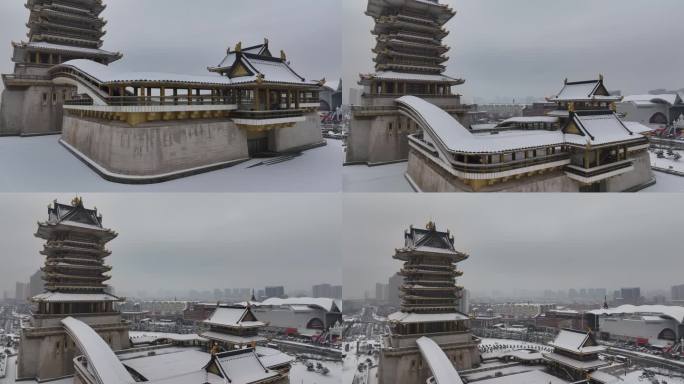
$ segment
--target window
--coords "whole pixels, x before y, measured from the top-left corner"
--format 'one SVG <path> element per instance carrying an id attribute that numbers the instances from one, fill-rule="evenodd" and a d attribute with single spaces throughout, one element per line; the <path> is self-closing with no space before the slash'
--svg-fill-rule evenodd
<path id="1" fill-rule="evenodd" d="M 45 106 L 46 106 L 48 101 L 48 97 L 47 93 L 43 93 L 42 96 L 42 105 Z"/>
<path id="2" fill-rule="evenodd" d="M 52 94 L 52 103 L 54 106 L 57 102 L 57 94 L 58 93 L 54 92 Z"/>

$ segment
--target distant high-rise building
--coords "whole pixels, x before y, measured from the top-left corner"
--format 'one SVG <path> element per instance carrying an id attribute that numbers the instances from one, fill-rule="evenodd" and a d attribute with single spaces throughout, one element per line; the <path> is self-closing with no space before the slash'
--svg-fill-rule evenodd
<path id="1" fill-rule="evenodd" d="M 671 298 L 673 302 L 679 302 L 684 301 L 684 284 L 673 286 L 672 285 L 671 292 Z"/>
<path id="2" fill-rule="evenodd" d="M 284 286 L 274 286 L 270 287 L 266 287 L 265 290 L 265 295 L 270 298 L 277 297 L 281 298 L 285 296 L 284 290 Z"/>
<path id="3" fill-rule="evenodd" d="M 336 285 L 332 287 L 332 298 L 338 299 L 342 299 L 343 291 L 343 286 L 341 285 Z"/>
<path id="4" fill-rule="evenodd" d="M 619 297 L 615 299 L 617 304 L 620 305 L 626 304 L 637 305 L 641 304 L 642 299 L 641 298 L 640 288 L 636 287 L 634 288 L 621 288 L 619 292 Z"/>
<path id="5" fill-rule="evenodd" d="M 312 286 L 312 293 L 314 298 L 328 298 L 332 297 L 332 287 L 330 284 L 324 283 L 325 284 L 320 284 Z"/>
<path id="6" fill-rule="evenodd" d="M 30 277 L 29 288 L 29 292 L 28 296 L 33 297 L 40 294 L 44 292 L 44 284 L 42 272 L 38 270 Z"/>
<path id="7" fill-rule="evenodd" d="M 376 283 L 375 298 L 377 301 L 381 301 L 383 302 L 387 300 L 387 296 L 388 286 L 387 284 L 380 283 Z"/>
<path id="8" fill-rule="evenodd" d="M 398 273 L 389 278 L 388 287 L 388 293 L 387 293 L 389 305 L 397 307 L 400 303 L 400 298 L 399 294 L 401 285 L 403 285 L 404 279 L 402 275 L 401 277 Z"/>
<path id="9" fill-rule="evenodd" d="M 20 282 L 16 282 L 15 287 L 15 299 L 19 302 L 25 302 L 29 295 L 28 284 Z"/>

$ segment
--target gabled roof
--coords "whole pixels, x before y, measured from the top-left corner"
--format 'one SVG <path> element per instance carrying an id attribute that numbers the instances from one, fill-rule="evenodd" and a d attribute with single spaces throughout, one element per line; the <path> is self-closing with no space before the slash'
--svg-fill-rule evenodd
<path id="1" fill-rule="evenodd" d="M 244 308 L 242 307 L 219 307 L 214 312 L 209 319 L 204 321 L 205 324 L 232 328 L 252 328 L 263 327 L 265 324 L 257 320 L 249 307 Z"/>
<path id="2" fill-rule="evenodd" d="M 584 145 L 588 144 L 597 145 L 632 140 L 642 137 L 634 134 L 613 112 L 603 113 L 579 112 L 572 114 L 572 118 L 565 127 L 564 132 L 567 133 L 568 126 L 572 125 L 581 131 L 581 135 L 566 135 L 566 141 L 573 144 Z"/>
<path id="3" fill-rule="evenodd" d="M 556 337 L 554 341 L 548 344 L 556 348 L 561 349 L 576 354 L 593 354 L 605 350 L 605 347 L 598 345 L 591 332 L 587 332 L 569 329 L 562 329 Z"/>
<path id="4" fill-rule="evenodd" d="M 241 350 L 231 351 L 218 354 L 212 357 L 212 360 L 205 369 L 211 371 L 215 369 L 220 375 L 231 383 L 256 383 L 280 375 L 276 371 L 268 370 L 260 360 L 253 349 L 243 349 Z"/>
<path id="5" fill-rule="evenodd" d="M 53 206 L 48 208 L 48 223 L 55 224 L 65 221 L 69 221 L 98 227 L 102 229 L 102 218 L 95 209 L 88 209 L 83 206 L 83 201 L 79 198 L 75 198 L 70 205 L 58 203 L 55 199 Z"/>
<path id="6" fill-rule="evenodd" d="M 623 98 L 620 96 L 611 96 L 608 91 L 603 82 L 603 77 L 601 76 L 598 80 L 594 80 L 574 82 L 569 82 L 566 80 L 564 85 L 560 92 L 555 96 L 546 100 L 555 102 L 562 101 L 598 100 L 611 101 L 618 101 Z"/>
<path id="7" fill-rule="evenodd" d="M 233 50 L 228 50 L 227 54 L 221 62 L 215 67 L 208 67 L 209 71 L 223 74 L 230 78 L 235 83 L 246 83 L 258 81 L 280 83 L 319 85 L 320 81 L 308 81 L 297 73 L 291 68 L 284 52 L 281 52 L 281 57 L 273 57 L 268 46 L 268 40 L 265 40 L 264 44 L 256 45 L 242 49 L 240 42 Z"/>

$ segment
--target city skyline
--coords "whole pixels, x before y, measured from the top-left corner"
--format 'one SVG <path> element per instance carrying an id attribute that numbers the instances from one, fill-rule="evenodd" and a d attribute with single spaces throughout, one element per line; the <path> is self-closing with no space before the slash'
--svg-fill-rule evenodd
<path id="1" fill-rule="evenodd" d="M 106 260 L 113 268 L 111 284 L 118 292 L 133 292 L 144 290 L 154 293 L 157 289 L 208 290 L 238 287 L 261 287 L 282 285 L 293 291 L 307 291 L 324 281 L 334 284 L 341 284 L 339 241 L 335 236 L 341 226 L 341 208 L 335 195 L 281 195 L 277 200 L 261 195 L 235 194 L 228 195 L 214 194 L 194 195 L 189 205 L 188 196 L 181 194 L 82 194 L 86 207 L 96 207 L 103 216 L 104 226 L 118 232 L 120 236 L 108 245 L 113 254 Z M 62 203 L 69 203 L 75 194 L 5 194 L 0 200 L 0 208 L 3 212 L 0 224 L 6 238 L 12 239 L 1 255 L 0 290 L 14 292 L 16 281 L 23 282 L 43 264 L 45 258 L 39 254 L 43 241 L 34 237 L 37 221 L 47 220 L 47 207 L 55 198 Z M 310 211 L 306 217 L 296 214 L 303 210 Z"/>
<path id="2" fill-rule="evenodd" d="M 411 225 L 422 227 L 430 220 L 434 220 L 441 231 L 449 229 L 454 236 L 456 249 L 469 254 L 470 258 L 458 265 L 465 275 L 457 279 L 458 284 L 473 292 L 558 289 L 605 287 L 609 294 L 621 287 L 641 287 L 642 291 L 653 289 L 668 290 L 682 281 L 677 269 L 666 267 L 675 264 L 679 248 L 676 205 L 677 195 L 647 195 L 613 195 L 608 199 L 592 196 L 577 196 L 560 199 L 553 196 L 537 197 L 525 195 L 436 196 L 428 195 L 405 197 L 401 195 L 375 196 L 344 196 L 345 237 L 355 240 L 343 243 L 343 263 L 344 299 L 363 298 L 366 291 L 372 296 L 377 282 L 387 283 L 388 278 L 401 269 L 399 263 L 391 258 L 394 249 L 403 246 L 403 232 Z"/>
<path id="3" fill-rule="evenodd" d="M 542 98 L 550 96 L 559 90 L 558 85 L 566 77 L 572 80 L 584 80 L 597 77 L 601 72 L 609 81 L 607 85 L 613 90 L 620 90 L 625 94 L 641 94 L 657 88 L 678 89 L 684 86 L 678 63 L 684 62 L 684 50 L 664 49 L 662 45 L 652 43 L 654 30 L 665 36 L 679 34 L 679 17 L 684 11 L 684 4 L 676 0 L 663 0 L 655 7 L 639 2 L 626 2 L 615 0 L 598 2 L 587 0 L 569 3 L 550 3 L 540 0 L 523 0 L 512 2 L 505 0 L 440 0 L 458 12 L 445 28 L 451 32 L 444 41 L 450 48 L 446 74 L 466 79 L 466 83 L 455 88 L 467 102 L 473 102 L 474 98 L 523 102 L 526 97 Z M 365 15 L 367 0 L 343 1 L 343 44 L 345 96 L 348 101 L 348 87 L 358 87 L 359 73 L 374 72 L 371 51 L 375 43 L 372 34 L 373 19 Z"/>

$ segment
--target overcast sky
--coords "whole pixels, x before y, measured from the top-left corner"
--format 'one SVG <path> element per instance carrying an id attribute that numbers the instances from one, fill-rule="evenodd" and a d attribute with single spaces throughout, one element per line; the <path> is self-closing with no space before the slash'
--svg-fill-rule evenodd
<path id="1" fill-rule="evenodd" d="M 395 249 L 404 246 L 403 233 L 411 224 L 422 228 L 432 217 L 440 230 L 450 229 L 454 235 L 456 248 L 471 255 L 458 266 L 465 273 L 458 283 L 473 291 L 487 294 L 494 290 L 509 292 L 515 289 L 541 290 L 545 289 L 592 288 L 612 288 L 639 286 L 643 289 L 669 289 L 672 285 L 684 283 L 682 272 L 682 235 L 684 210 L 681 204 L 681 195 L 668 194 L 608 195 L 595 196 L 546 194 L 542 195 L 404 195 L 400 194 L 368 195 L 346 194 L 344 198 L 344 294 L 346 298 L 362 298 L 366 289 L 374 297 L 375 282 L 384 282 L 401 268 L 402 262 L 392 259 Z"/>
<path id="2" fill-rule="evenodd" d="M 113 253 L 106 261 L 113 267 L 111 283 L 119 293 L 131 294 L 143 289 L 154 295 L 158 289 L 173 290 L 228 288 L 262 288 L 267 285 L 284 285 L 288 291 L 310 290 L 312 285 L 324 282 L 341 284 L 341 247 L 338 236 L 341 226 L 341 202 L 337 194 L 308 195 L 304 194 L 111 194 L 86 194 L 83 199 L 87 208 L 97 207 L 103 216 L 104 225 L 118 232 L 120 236 L 108 244 Z M 74 195 L 50 194 L 0 194 L 0 231 L 3 245 L 0 254 L 0 290 L 6 290 L 13 296 L 15 281 L 26 281 L 45 261 L 39 253 L 44 241 L 34 237 L 38 221 L 47 220 L 47 206 L 56 198 L 67 205 Z"/>
<path id="3" fill-rule="evenodd" d="M 586 0 L 564 1 L 532 0 L 440 0 L 459 12 L 445 27 L 451 32 L 445 41 L 450 47 L 447 74 L 464 78 L 468 81 L 457 89 L 468 101 L 476 97 L 513 99 L 511 97 L 548 96 L 560 90 L 564 78 L 583 80 L 597 77 L 599 73 L 604 73 L 609 88 L 622 90 L 626 93 L 640 93 L 659 88 L 677 89 L 684 87 L 684 50 L 676 43 L 681 39 L 683 28 L 684 1 L 678 0 L 633 1 L 615 0 Z M 343 77 L 348 85 L 356 85 L 359 73 L 373 72 L 372 52 L 374 41 L 370 31 L 373 27 L 373 20 L 364 14 L 368 0 L 344 0 L 343 48 L 345 61 Z"/>
<path id="4" fill-rule="evenodd" d="M 278 55 L 281 49 L 285 51 L 295 70 L 303 77 L 317 80 L 324 77 L 336 81 L 341 76 L 341 24 L 339 0 L 192 0 L 105 0 L 107 8 L 102 15 L 107 21 L 104 49 L 122 52 L 124 57 L 116 66 L 128 71 L 152 71 L 204 75 L 208 74 L 206 67 L 216 65 L 224 58 L 227 47 L 234 47 L 239 40 L 245 46 L 262 43 L 265 37 L 269 38 L 273 54 Z M 26 0 L 2 0 L 0 4 L 0 72 L 7 73 L 13 70 L 11 41 L 26 41 L 28 11 L 24 6 Z"/>

